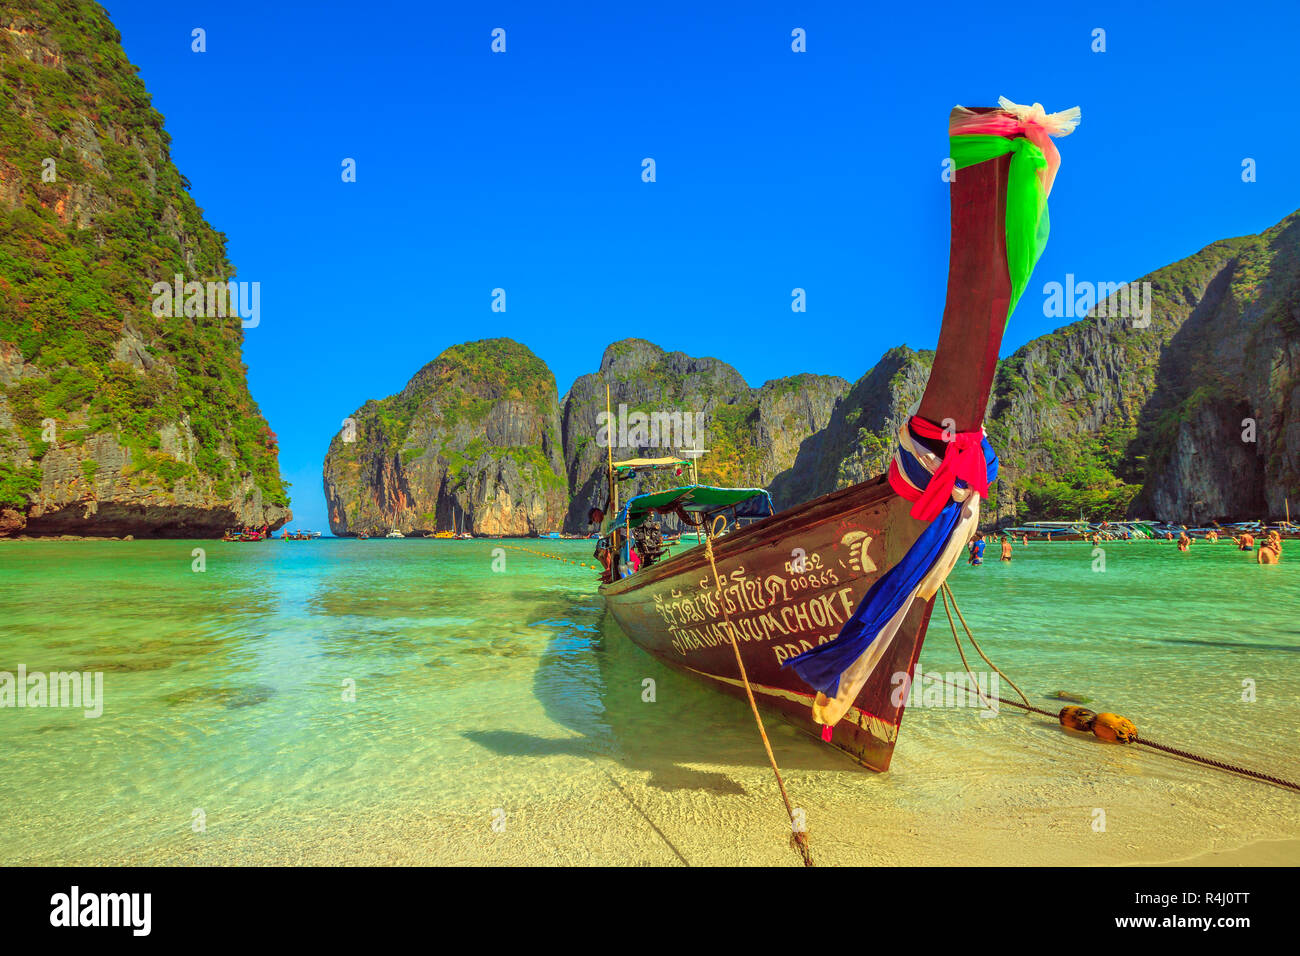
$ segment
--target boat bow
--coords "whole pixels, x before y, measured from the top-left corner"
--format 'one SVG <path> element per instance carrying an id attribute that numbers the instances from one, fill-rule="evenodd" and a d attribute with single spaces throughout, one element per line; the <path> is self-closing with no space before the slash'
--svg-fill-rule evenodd
<path id="1" fill-rule="evenodd" d="M 981 429 L 1004 329 L 1046 240 L 1048 195 L 1060 160 L 1048 137 L 1070 132 L 1078 113 L 1054 114 L 1005 102 L 998 109 L 955 109 L 950 118 L 950 148 L 956 173 L 951 182 L 951 239 L 947 301 L 932 373 L 916 415 L 900 429 L 898 450 L 888 475 L 823 496 L 731 533 L 716 544 L 717 580 L 699 547 L 601 587 L 613 615 L 636 643 L 668 664 L 704 678 L 730 694 L 744 695 L 733 647 L 739 650 L 758 702 L 844 750 L 869 767 L 887 770 L 935 595 L 979 524 L 979 501 L 996 475 L 997 460 Z"/>

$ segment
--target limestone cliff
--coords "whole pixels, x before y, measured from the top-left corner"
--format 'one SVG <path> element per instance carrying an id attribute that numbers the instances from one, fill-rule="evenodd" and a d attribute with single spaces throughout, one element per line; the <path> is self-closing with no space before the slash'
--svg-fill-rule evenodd
<path id="1" fill-rule="evenodd" d="M 887 469 L 895 443 L 897 430 L 918 404 L 929 374 L 933 352 L 916 352 L 904 346 L 889 350 L 870 372 L 862 377 L 833 408 L 827 426 L 804 441 L 791 467 L 777 475 L 770 488 L 778 507 L 786 507 L 879 475 Z"/>
<path id="2" fill-rule="evenodd" d="M 708 448 L 698 468 L 701 482 L 764 487 L 794 462 L 800 443 L 825 426 L 849 383 L 831 376 L 798 375 L 751 388 L 734 368 L 718 360 L 668 352 L 644 340 L 628 339 L 607 347 L 597 372 L 579 377 L 561 401 L 551 371 L 523 345 L 503 339 L 452 347 L 423 369 L 399 395 L 367 404 L 354 414 L 355 433 L 334 438 L 325 461 L 324 481 L 331 526 L 336 534 L 383 533 L 392 527 L 414 535 L 464 528 L 483 535 L 523 535 L 552 529 L 585 534 L 588 507 L 606 503 L 606 471 L 611 441 L 615 459 L 680 455 L 684 447 Z M 619 485 L 622 499 L 646 487 L 636 479 Z M 610 387 L 613 423 L 604 422 L 607 382 Z"/>
<path id="3" fill-rule="evenodd" d="M 600 416 L 606 411 L 606 383 L 610 388 L 610 413 L 627 427 L 608 430 L 615 458 L 680 456 L 687 447 L 708 449 L 697 464 L 700 482 L 732 486 L 767 487 L 778 474 L 793 465 L 801 443 L 827 425 L 836 402 L 847 390 L 848 383 L 839 377 L 805 374 L 765 382 L 759 389 L 751 388 L 733 367 L 715 358 L 695 358 L 680 352 L 667 352 L 646 340 L 630 339 L 611 344 L 605 351 L 598 372 L 578 377 L 563 403 L 563 434 L 566 474 L 572 498 L 564 529 L 575 533 L 586 530 L 586 515 L 591 505 L 605 505 L 608 450 L 602 439 Z M 620 484 L 620 500 L 648 488 L 640 479 Z M 644 416 L 650 427 L 638 430 L 636 416 Z"/>
<path id="4" fill-rule="evenodd" d="M 1117 518 L 1127 515 L 1186 522 L 1282 516 L 1287 498 L 1300 506 L 1300 219 L 1299 212 L 1259 236 L 1225 240 L 1136 281 L 1150 284 L 1150 319 L 1093 314 L 1025 345 L 1000 364 L 985 424 L 1003 465 L 984 514 L 989 525 L 1033 518 Z M 398 515 L 400 528 L 449 529 L 455 508 L 465 508 L 478 532 L 512 534 L 548 528 L 585 532 L 588 507 L 605 503 L 606 440 L 613 442 L 615 459 L 679 455 L 688 447 L 709 449 L 698 465 L 701 482 L 769 488 L 780 509 L 877 475 L 887 468 L 897 429 L 920 401 L 934 353 L 893 348 L 851 388 L 840 378 L 803 374 L 751 388 L 734 368 L 715 358 L 696 358 L 632 338 L 607 347 L 597 372 L 579 377 L 563 400 L 557 426 L 551 373 L 521 345 L 497 343 L 529 356 L 523 373 L 500 367 L 486 401 L 512 385 L 528 390 L 526 425 L 467 430 L 451 443 L 461 457 L 407 466 L 403 457 L 441 444 L 419 435 L 410 449 L 394 438 L 405 426 L 357 446 L 361 458 L 330 458 L 325 481 L 335 527 L 381 531 Z M 505 493 L 444 491 L 462 459 L 474 459 L 473 479 Z M 639 480 L 619 485 L 622 500 L 649 487 Z M 608 384 L 613 422 L 603 422 Z M 533 461 L 534 471 L 499 471 Z M 405 521 L 410 513 L 424 515 L 422 524 Z M 407 504 L 418 485 L 421 505 Z M 377 416 L 370 403 L 357 416 Z M 427 470 L 414 484 L 414 468 Z"/>
<path id="5" fill-rule="evenodd" d="M 337 535 L 382 534 L 394 528 L 407 534 L 424 535 L 460 529 L 483 535 L 522 535 L 558 529 L 568 504 L 561 454 L 559 412 L 555 379 L 549 368 L 527 348 L 506 338 L 454 345 L 418 371 L 402 391 L 385 399 L 369 401 L 350 416 L 353 423 L 331 441 L 322 474 L 331 530 Z"/>
<path id="6" fill-rule="evenodd" d="M 1300 489 L 1300 436 L 1296 420 L 1300 307 L 1300 216 L 1294 215 L 1261 235 L 1221 241 L 1137 281 L 1151 284 L 1151 321 L 1093 315 L 1018 349 L 1000 368 L 988 428 L 1004 460 L 998 497 L 1003 515 L 1055 517 L 1139 515 L 1196 524 L 1213 520 L 1283 515 L 1285 498 Z"/>
<path id="7" fill-rule="evenodd" d="M 1261 235 L 1221 241 L 1136 281 L 1151 284 L 1151 318 L 1100 316 L 1096 308 L 1085 318 L 1028 343 L 1000 364 L 985 424 L 1001 460 L 1001 475 L 985 513 L 990 523 L 1030 519 L 1147 517 L 1184 522 L 1283 516 L 1286 502 L 1300 499 L 1300 216 L 1297 212 Z M 896 348 L 859 382 L 833 413 L 827 429 L 806 441 L 793 468 L 773 481 L 772 491 L 787 505 L 881 473 L 887 465 L 895 429 L 923 391 L 930 357 Z"/>
<path id="8" fill-rule="evenodd" d="M 36 0 L 18 5 L 0 1 L 0 533 L 210 537 L 235 524 L 281 526 L 289 516 L 287 491 L 278 471 L 276 439 L 249 393 L 241 358 L 242 330 L 239 315 L 181 309 L 163 316 L 152 287 L 182 274 L 185 282 L 223 283 L 233 276 L 222 235 L 206 223 L 169 155 L 169 137 L 103 9 L 89 0 Z"/>

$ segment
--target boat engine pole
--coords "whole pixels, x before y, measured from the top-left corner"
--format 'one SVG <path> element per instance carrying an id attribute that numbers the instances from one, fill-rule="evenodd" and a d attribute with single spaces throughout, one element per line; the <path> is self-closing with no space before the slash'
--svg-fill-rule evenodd
<path id="1" fill-rule="evenodd" d="M 607 506 L 612 509 L 609 513 L 610 521 L 616 521 L 618 512 L 618 497 L 613 462 L 613 421 L 611 411 L 610 385 L 606 381 L 606 406 L 608 469 L 607 475 L 608 483 Z M 611 537 L 611 544 L 616 556 L 617 550 L 617 529 L 613 529 Z M 615 561 L 611 566 L 617 566 Z"/>

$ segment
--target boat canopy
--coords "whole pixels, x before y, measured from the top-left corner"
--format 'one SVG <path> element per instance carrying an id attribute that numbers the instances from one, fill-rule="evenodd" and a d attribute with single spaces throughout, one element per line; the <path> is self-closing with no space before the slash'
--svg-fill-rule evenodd
<path id="1" fill-rule="evenodd" d="M 655 511 L 670 512 L 678 507 L 690 513 L 708 516 L 721 511 L 733 509 L 736 518 L 761 518 L 776 513 L 769 494 L 765 489 L 751 488 L 724 488 L 701 485 L 690 485 L 631 497 L 621 510 L 613 528 L 637 528 Z"/>
<path id="2" fill-rule="evenodd" d="M 682 469 L 690 465 L 689 460 L 673 457 L 663 458 L 637 458 L 614 462 L 613 467 L 618 473 L 619 480 L 624 480 L 635 477 L 638 472 L 671 469 L 680 474 Z"/>

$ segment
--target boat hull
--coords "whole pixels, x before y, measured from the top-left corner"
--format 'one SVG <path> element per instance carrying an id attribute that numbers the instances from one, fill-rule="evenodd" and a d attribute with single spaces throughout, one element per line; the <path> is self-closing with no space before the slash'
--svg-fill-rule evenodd
<path id="1" fill-rule="evenodd" d="M 608 609 L 631 640 L 659 660 L 737 697 L 746 697 L 731 641 L 735 635 L 756 700 L 765 711 L 778 714 L 802 730 L 820 737 L 823 727 L 812 719 L 813 692 L 784 662 L 804 651 L 834 639 L 876 579 L 901 558 L 925 526 L 908 515 L 909 506 L 881 478 L 832 493 L 715 540 L 715 559 L 724 583 L 723 605 L 716 600 L 716 587 L 703 545 L 697 546 L 623 580 L 602 586 Z M 872 770 L 887 771 L 902 720 L 907 687 L 922 645 L 933 602 L 918 600 L 883 658 L 851 708 L 834 728 L 830 744 Z"/>

